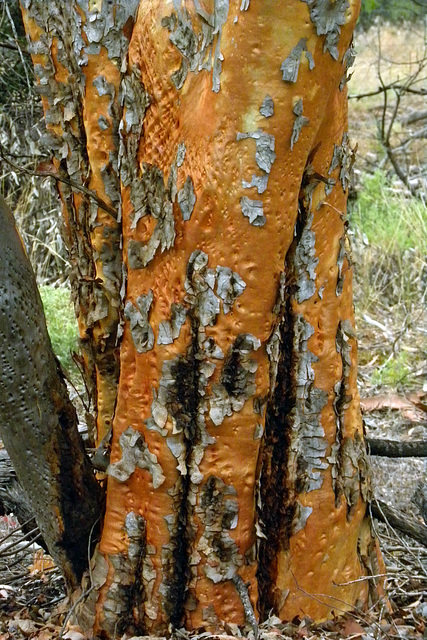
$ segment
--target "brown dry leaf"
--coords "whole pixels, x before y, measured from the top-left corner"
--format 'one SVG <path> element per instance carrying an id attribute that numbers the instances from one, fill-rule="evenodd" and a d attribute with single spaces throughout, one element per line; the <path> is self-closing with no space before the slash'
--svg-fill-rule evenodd
<path id="1" fill-rule="evenodd" d="M 36 632 L 37 628 L 37 627 L 33 621 L 26 619 L 18 619 L 20 620 L 15 620 L 15 624 L 16 624 L 20 632 L 26 637 L 28 637 Z"/>
<path id="2" fill-rule="evenodd" d="M 404 395 L 393 394 L 372 396 L 361 398 L 360 405 L 363 413 L 367 413 L 380 410 L 389 409 L 400 410 L 405 419 L 416 422 L 425 419 L 425 415 L 422 414 L 427 411 L 426 398 L 426 394 L 422 391 L 417 392 Z"/>
<path id="3" fill-rule="evenodd" d="M 36 169 L 37 173 L 43 175 L 43 174 L 47 175 L 58 174 L 58 171 L 55 165 L 51 162 L 45 161 L 43 161 L 38 164 Z"/>
<path id="4" fill-rule="evenodd" d="M 62 637 L 66 640 L 85 640 L 85 635 L 79 631 L 71 629 L 69 629 Z"/>
<path id="5" fill-rule="evenodd" d="M 50 555 L 46 554 L 43 549 L 39 549 L 41 550 L 36 551 L 33 558 L 33 564 L 29 567 L 31 576 L 32 575 L 40 573 L 43 574 L 47 570 L 54 568 L 55 564 L 53 560 Z"/>
<path id="6" fill-rule="evenodd" d="M 349 618 L 345 620 L 340 624 L 340 629 L 343 636 L 346 637 L 352 636 L 353 637 L 358 636 L 362 636 L 366 634 L 366 630 L 353 618 Z"/>

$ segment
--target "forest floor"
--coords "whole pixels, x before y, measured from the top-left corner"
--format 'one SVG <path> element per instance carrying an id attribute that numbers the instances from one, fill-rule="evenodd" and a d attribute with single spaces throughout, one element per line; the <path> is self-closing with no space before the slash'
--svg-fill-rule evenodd
<path id="1" fill-rule="evenodd" d="M 377 134 L 384 107 L 381 94 L 350 100 L 350 137 L 359 145 L 349 218 L 355 268 L 355 304 L 359 346 L 359 386 L 367 436 L 400 441 L 427 440 L 427 324 L 426 301 L 427 273 L 427 223 L 424 209 L 405 193 L 405 185 L 392 178 Z M 373 520 L 387 570 L 385 584 L 388 600 L 374 603 L 369 611 L 354 610 L 351 614 L 318 625 L 307 619 L 283 623 L 274 617 L 260 626 L 259 640 L 279 640 L 286 638 L 369 640 L 427 638 L 427 547 L 399 533 L 389 525 Z M 66 625 L 69 609 L 64 597 L 62 578 L 50 559 L 24 537 L 13 515 L 0 517 L 0 640 L 20 640 L 24 638 L 84 640 L 77 627 Z M 379 71 L 385 84 L 416 68 L 425 35 L 411 26 L 381 29 L 381 39 L 375 29 L 359 34 L 356 43 L 358 55 L 349 93 L 354 95 L 373 92 L 379 87 Z M 374 495 L 397 508 L 404 514 L 422 520 L 418 503 L 421 487 L 427 485 L 427 463 L 421 458 L 396 459 L 375 457 L 372 461 L 372 479 Z M 418 144 L 411 148 L 411 165 L 425 166 L 427 153 L 425 145 Z M 412 94 L 411 102 L 403 105 L 410 112 L 422 108 L 422 98 Z M 225 638 L 241 636 L 239 629 L 230 627 Z M 379 233 L 382 218 L 389 233 Z M 183 632 L 176 635 L 184 640 L 187 635 Z"/>

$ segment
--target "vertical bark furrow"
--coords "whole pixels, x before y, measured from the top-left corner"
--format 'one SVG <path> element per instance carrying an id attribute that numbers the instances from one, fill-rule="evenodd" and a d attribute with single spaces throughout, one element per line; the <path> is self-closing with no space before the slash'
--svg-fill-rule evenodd
<path id="1" fill-rule="evenodd" d="M 259 540 L 258 563 L 258 575 L 260 599 L 259 606 L 261 617 L 271 610 L 277 610 L 275 587 L 275 579 L 277 575 L 276 559 L 278 550 L 286 546 L 291 534 L 291 528 L 296 509 L 295 491 L 288 483 L 289 468 L 288 463 L 292 426 L 296 402 L 296 387 L 293 373 L 295 369 L 294 334 L 294 315 L 292 310 L 291 295 L 289 290 L 284 291 L 281 315 L 277 331 L 277 337 L 280 347 L 274 387 L 266 408 L 264 440 L 262 450 L 261 483 L 259 489 L 260 500 L 258 517 L 264 536 Z"/>
<path id="2" fill-rule="evenodd" d="M 311 229 L 313 218 L 311 210 L 311 195 L 319 180 L 314 177 L 310 162 L 304 171 L 293 240 L 285 258 L 285 266 L 278 303 L 279 320 L 269 344 L 269 350 L 272 382 L 271 395 L 267 405 L 262 457 L 259 518 L 267 537 L 261 538 L 259 549 L 260 608 L 262 612 L 280 611 L 282 596 L 275 589 L 277 574 L 277 555 L 279 551 L 288 549 L 291 536 L 304 526 L 312 510 L 303 507 L 298 501 L 298 494 L 319 488 L 323 482 L 319 472 L 327 466 L 322 460 L 326 452 L 325 434 L 319 420 L 320 413 L 326 403 L 326 393 L 314 386 L 314 373 L 311 365 L 318 360 L 307 348 L 307 341 L 315 331 L 298 310 L 298 304 L 311 298 L 315 292 L 315 268 L 318 263 L 314 246 L 315 236 Z"/>
<path id="3" fill-rule="evenodd" d="M 192 334 L 192 340 L 186 356 L 181 356 L 169 364 L 169 376 L 174 382 L 173 386 L 168 386 L 168 395 L 165 404 L 169 412 L 174 418 L 176 422 L 175 430 L 182 435 L 183 456 L 185 465 L 174 491 L 173 527 L 171 529 L 171 539 L 168 545 L 171 554 L 165 563 L 165 610 L 174 628 L 182 626 L 190 576 L 189 560 L 194 533 L 191 526 L 191 519 L 193 508 L 190 498 L 190 492 L 194 490 L 194 482 L 191 477 L 192 471 L 194 450 L 201 442 L 201 435 L 199 427 L 199 409 L 201 398 L 199 390 L 200 383 L 199 322 L 192 314 L 190 318 Z"/>

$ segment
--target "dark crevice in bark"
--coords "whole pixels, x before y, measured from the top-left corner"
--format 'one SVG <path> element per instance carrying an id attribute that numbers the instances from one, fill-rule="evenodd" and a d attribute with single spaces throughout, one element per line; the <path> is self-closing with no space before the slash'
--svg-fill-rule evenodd
<path id="1" fill-rule="evenodd" d="M 143 520 L 143 525 L 138 542 L 138 551 L 136 557 L 132 563 L 132 572 L 134 575 L 134 581 L 131 585 L 123 587 L 123 613 L 120 618 L 117 627 L 117 632 L 121 635 L 126 633 L 136 636 L 142 636 L 146 635 L 146 629 L 144 623 L 144 609 L 145 591 L 142 579 L 143 573 L 144 560 L 146 556 L 146 524 Z"/>
<path id="2" fill-rule="evenodd" d="M 183 623 L 185 605 L 190 577 L 189 557 L 193 535 L 189 522 L 192 511 L 192 507 L 189 500 L 190 490 L 192 486 L 190 472 L 194 448 L 200 440 L 198 421 L 198 411 L 201 399 L 199 391 L 200 364 L 201 358 L 198 337 L 199 321 L 191 314 L 192 341 L 185 357 L 180 355 L 171 367 L 171 373 L 176 385 L 169 391 L 168 410 L 175 417 L 177 430 L 182 431 L 185 450 L 186 475 L 181 476 L 176 508 L 176 526 L 172 536 L 172 556 L 166 581 L 168 594 L 164 606 L 174 628 L 180 628 Z"/>
<path id="3" fill-rule="evenodd" d="M 297 509 L 296 496 L 298 491 L 297 482 L 290 482 L 288 464 L 292 427 L 296 403 L 296 382 L 295 375 L 298 354 L 295 353 L 295 314 L 293 310 L 293 302 L 296 289 L 296 280 L 294 265 L 294 257 L 309 215 L 309 210 L 305 206 L 302 198 L 298 204 L 298 214 L 295 227 L 295 236 L 285 259 L 285 275 L 287 280 L 282 297 L 278 330 L 280 342 L 279 358 L 275 386 L 272 390 L 266 409 L 265 432 L 262 454 L 262 462 L 260 496 L 262 508 L 259 514 L 267 539 L 260 540 L 258 575 L 260 599 L 259 606 L 261 617 L 267 616 L 271 610 L 277 611 L 277 597 L 274 586 L 277 575 L 276 559 L 280 549 L 287 548 L 292 531 L 292 523 Z"/>
<path id="4" fill-rule="evenodd" d="M 260 539 L 258 575 L 260 599 L 258 604 L 262 620 L 273 611 L 278 613 L 282 596 L 275 586 L 277 575 L 277 556 L 280 551 L 288 549 L 299 507 L 297 499 L 299 493 L 307 491 L 307 461 L 304 455 L 299 455 L 294 463 L 292 471 L 289 464 L 290 448 L 295 435 L 293 431 L 297 413 L 303 415 L 307 408 L 311 414 L 319 400 L 316 388 L 307 390 L 309 397 L 300 399 L 299 394 L 302 358 L 301 316 L 295 312 L 294 305 L 310 298 L 316 290 L 312 273 L 316 265 L 314 257 L 310 255 L 312 238 L 311 225 L 311 198 L 316 185 L 326 180 L 313 170 L 312 162 L 318 146 L 308 157 L 301 184 L 294 237 L 285 259 L 285 282 L 278 299 L 278 324 L 276 328 L 279 340 L 278 360 L 270 356 L 270 367 L 278 366 L 266 410 L 265 432 L 262 453 L 260 492 L 261 507 L 258 514 L 267 539 Z"/>
<path id="5" fill-rule="evenodd" d="M 345 378 L 343 373 L 343 377 L 339 382 L 339 386 L 336 392 L 336 396 L 334 404 L 334 408 L 336 416 L 336 427 L 335 444 L 337 448 L 337 454 L 335 464 L 339 477 L 340 475 L 340 471 L 344 466 L 344 450 L 343 446 L 344 434 L 344 414 L 347 403 L 346 399 L 347 395 L 347 381 Z M 342 484 L 339 480 L 334 482 L 335 505 L 338 509 L 342 494 Z M 349 515 L 350 508 L 347 504 L 347 515 Z M 344 362 L 343 364 L 343 372 L 344 370 Z M 343 362 L 342 353 L 341 358 Z"/>
<path id="6" fill-rule="evenodd" d="M 278 551 L 290 537 L 292 521 L 296 510 L 295 497 L 288 487 L 288 461 L 290 438 L 290 424 L 296 400 L 295 387 L 291 372 L 294 366 L 293 343 L 294 333 L 293 316 L 289 294 L 284 306 L 280 327 L 281 351 L 277 374 L 275 389 L 267 405 L 265 425 L 265 436 L 262 455 L 263 457 L 260 492 L 262 509 L 259 515 L 268 539 L 261 539 L 259 550 L 258 578 L 260 598 L 259 602 L 261 617 L 267 616 L 269 611 L 276 610 L 276 600 L 273 587 L 277 574 L 276 559 Z"/>

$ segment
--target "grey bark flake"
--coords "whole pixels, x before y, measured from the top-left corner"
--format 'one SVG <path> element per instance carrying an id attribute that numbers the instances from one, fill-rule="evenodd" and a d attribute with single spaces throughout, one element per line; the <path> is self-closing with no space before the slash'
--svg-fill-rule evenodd
<path id="1" fill-rule="evenodd" d="M 307 38 L 301 38 L 296 46 L 292 50 L 288 57 L 283 62 L 280 68 L 282 72 L 282 78 L 284 82 L 292 83 L 296 83 L 298 76 L 299 68 L 302 54 L 304 51 L 309 65 L 309 69 L 312 70 L 315 66 L 313 57 L 307 48 Z"/>
<path id="2" fill-rule="evenodd" d="M 136 308 L 129 300 L 126 304 L 124 312 L 125 317 L 130 323 L 130 328 L 133 341 L 136 349 L 139 353 L 143 353 L 152 349 L 154 345 L 154 335 L 153 330 L 149 322 L 149 314 L 153 298 L 153 294 L 151 290 L 147 294 L 143 294 L 136 299 Z"/>
<path id="3" fill-rule="evenodd" d="M 187 176 L 186 180 L 182 189 L 179 191 L 177 196 L 178 202 L 182 215 L 184 221 L 188 221 L 190 218 L 193 211 L 196 200 L 196 195 L 195 195 L 193 182 L 190 176 Z"/>
<path id="4" fill-rule="evenodd" d="M 130 427 L 119 437 L 119 443 L 122 450 L 122 458 L 118 461 L 109 465 L 107 470 L 107 474 L 115 478 L 120 482 L 124 482 L 128 480 L 136 468 L 144 469 L 148 470 L 152 477 L 152 482 L 155 489 L 161 486 L 165 479 L 160 465 L 155 454 L 151 453 L 141 434 Z"/>
<path id="5" fill-rule="evenodd" d="M 274 115 L 274 106 L 273 99 L 267 94 L 263 101 L 261 106 L 259 110 L 261 114 L 262 115 L 266 118 L 270 117 Z"/>
<path id="6" fill-rule="evenodd" d="M 243 196 L 240 200 L 241 207 L 243 215 L 249 219 L 249 222 L 255 226 L 260 227 L 264 226 L 267 221 L 263 211 L 263 202 L 261 201 L 252 200 L 245 196 Z"/>
<path id="7" fill-rule="evenodd" d="M 292 150 L 294 145 L 298 141 L 301 129 L 309 124 L 309 119 L 303 115 L 303 100 L 299 99 L 296 103 L 293 108 L 293 112 L 296 117 L 294 123 L 292 131 L 291 139 L 290 144 Z"/>
<path id="8" fill-rule="evenodd" d="M 308 5 L 311 20 L 316 28 L 317 35 L 325 35 L 324 51 L 329 51 L 330 55 L 336 60 L 338 60 L 339 54 L 337 46 L 338 45 L 341 31 L 341 26 L 346 23 L 346 13 L 350 7 L 349 0 L 336 0 L 332 2 L 329 0 L 300 0 Z"/>

